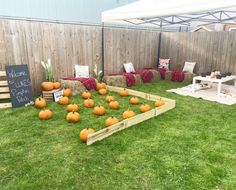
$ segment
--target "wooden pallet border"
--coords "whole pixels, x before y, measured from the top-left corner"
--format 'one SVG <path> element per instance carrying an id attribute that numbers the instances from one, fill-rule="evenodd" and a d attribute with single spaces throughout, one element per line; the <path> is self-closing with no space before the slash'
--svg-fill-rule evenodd
<path id="1" fill-rule="evenodd" d="M 8 84 L 7 80 L 1 80 L 0 83 L 0 100 L 3 99 L 9 99 L 11 98 L 10 95 Z M 12 107 L 12 104 L 9 102 L 5 102 L 7 103 L 0 103 L 0 109 L 3 108 L 8 108 Z M 6 77 L 6 72 L 4 71 L 0 71 L 0 77 Z"/>
<path id="2" fill-rule="evenodd" d="M 131 95 L 136 96 L 142 98 L 152 101 L 160 100 L 160 98 L 164 100 L 165 104 L 162 106 L 154 108 L 151 110 L 147 112 L 139 114 L 131 118 L 127 119 L 124 120 L 118 123 L 111 126 L 98 131 L 92 134 L 88 135 L 87 141 L 87 145 L 90 145 L 107 137 L 117 132 L 127 128 L 144 121 L 154 117 L 174 108 L 176 104 L 174 100 L 163 97 L 133 90 L 127 89 L 130 96 Z M 107 90 L 114 92 L 118 92 L 123 88 L 111 86 L 106 86 Z"/>

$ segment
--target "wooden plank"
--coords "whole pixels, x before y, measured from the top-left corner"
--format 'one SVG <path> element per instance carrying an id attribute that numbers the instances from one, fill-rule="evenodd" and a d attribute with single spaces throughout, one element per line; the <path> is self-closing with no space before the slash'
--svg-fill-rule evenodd
<path id="1" fill-rule="evenodd" d="M 8 86 L 8 82 L 6 81 L 0 81 L 0 87 L 4 86 Z"/>
<path id="2" fill-rule="evenodd" d="M 0 87 L 0 93 L 4 93 L 9 92 L 9 87 Z"/>
<path id="3" fill-rule="evenodd" d="M 0 109 L 5 108 L 11 108 L 12 106 L 12 104 L 10 103 L 0 103 Z"/>
<path id="4" fill-rule="evenodd" d="M 0 77 L 6 77 L 6 72 L 4 71 L 0 71 Z"/>
<path id="5" fill-rule="evenodd" d="M 10 94 L 8 93 L 4 94 L 0 94 L 0 99 L 9 99 L 10 98 Z"/>

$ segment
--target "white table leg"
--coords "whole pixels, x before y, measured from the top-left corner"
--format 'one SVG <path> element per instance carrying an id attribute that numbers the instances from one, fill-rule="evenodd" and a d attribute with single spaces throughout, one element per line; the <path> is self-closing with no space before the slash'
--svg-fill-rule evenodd
<path id="1" fill-rule="evenodd" d="M 234 86 L 236 89 L 236 78 L 234 81 Z"/>
<path id="2" fill-rule="evenodd" d="M 193 77 L 192 90 L 192 92 L 195 92 L 195 87 L 196 81 Z"/>
<path id="3" fill-rule="evenodd" d="M 219 97 L 221 92 L 221 87 L 222 83 L 220 82 L 219 81 L 218 86 L 217 97 Z"/>

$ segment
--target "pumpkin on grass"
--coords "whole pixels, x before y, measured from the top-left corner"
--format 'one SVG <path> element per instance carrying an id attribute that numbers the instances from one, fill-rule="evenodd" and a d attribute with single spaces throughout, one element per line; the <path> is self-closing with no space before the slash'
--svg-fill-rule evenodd
<path id="1" fill-rule="evenodd" d="M 87 91 L 86 91 L 82 93 L 82 98 L 85 99 L 91 98 L 91 93 Z"/>
<path id="2" fill-rule="evenodd" d="M 64 88 L 63 91 L 63 96 L 69 97 L 73 94 L 72 93 L 71 89 L 67 88 Z"/>
<path id="3" fill-rule="evenodd" d="M 120 106 L 118 101 L 111 101 L 109 104 L 110 109 L 119 109 Z"/>
<path id="4" fill-rule="evenodd" d="M 54 86 L 52 82 L 42 82 L 41 85 L 42 89 L 46 91 L 49 91 L 54 89 Z"/>
<path id="5" fill-rule="evenodd" d="M 38 115 L 38 117 L 42 120 L 47 120 L 51 118 L 53 114 L 52 113 L 49 109 L 43 109 L 45 110 L 41 110 Z"/>
<path id="6" fill-rule="evenodd" d="M 151 108 L 150 105 L 146 104 L 142 104 L 140 107 L 140 111 L 143 113 L 148 111 L 152 109 Z"/>
<path id="7" fill-rule="evenodd" d="M 107 118 L 105 122 L 105 126 L 108 127 L 115 124 L 119 122 L 119 121 L 116 117 L 112 116 L 108 118 Z"/>
<path id="8" fill-rule="evenodd" d="M 66 119 L 68 122 L 77 123 L 80 119 L 80 114 L 78 112 L 72 111 L 73 112 L 69 112 L 66 117 Z"/>
<path id="9" fill-rule="evenodd" d="M 161 106 L 165 104 L 165 101 L 161 99 L 154 102 L 156 103 L 155 104 L 154 103 L 155 107 L 157 107 Z"/>
<path id="10" fill-rule="evenodd" d="M 96 106 L 93 111 L 93 113 L 99 116 L 100 116 L 104 115 L 106 111 L 104 107 L 100 105 L 98 106 Z"/>
<path id="11" fill-rule="evenodd" d="M 91 134 L 95 133 L 94 129 L 90 128 L 86 128 L 80 131 L 80 140 L 85 143 L 87 142 L 87 138 L 89 134 Z"/>
<path id="12" fill-rule="evenodd" d="M 85 101 L 84 99 L 84 107 L 90 108 L 94 107 L 94 103 L 95 105 L 94 100 L 90 99 L 86 99 Z"/>
<path id="13" fill-rule="evenodd" d="M 123 119 L 127 119 L 132 117 L 136 115 L 135 114 L 134 111 L 130 110 L 128 110 L 124 112 L 123 113 L 122 115 Z"/>
<path id="14" fill-rule="evenodd" d="M 110 103 L 110 102 L 115 100 L 114 96 L 107 96 L 106 98 L 106 102 L 109 103 Z"/>
<path id="15" fill-rule="evenodd" d="M 59 82 L 54 82 L 53 85 L 54 89 L 59 89 L 61 85 Z"/>
<path id="16" fill-rule="evenodd" d="M 36 98 L 35 101 L 35 106 L 36 108 L 40 108 L 41 109 L 46 107 L 46 100 L 44 98 L 38 97 L 40 98 Z"/>
<path id="17" fill-rule="evenodd" d="M 77 104 L 70 104 L 68 105 L 67 106 L 67 111 L 70 112 L 75 111 L 76 113 L 79 109 L 79 108 Z"/>
<path id="18" fill-rule="evenodd" d="M 136 105 L 139 104 L 139 98 L 137 97 L 132 97 L 130 100 L 130 104 Z"/>
<path id="19" fill-rule="evenodd" d="M 100 95 L 104 95 L 107 94 L 107 90 L 103 88 L 98 91 Z"/>
<path id="20" fill-rule="evenodd" d="M 97 84 L 96 82 L 96 89 L 97 91 L 101 89 L 106 88 L 106 83 L 102 82 L 98 82 Z"/>
<path id="21" fill-rule="evenodd" d="M 124 88 L 125 89 L 120 90 L 119 94 L 120 94 L 121 97 L 125 97 L 128 96 L 128 90 Z"/>
<path id="22" fill-rule="evenodd" d="M 59 99 L 59 104 L 61 105 L 65 105 L 69 104 L 69 98 L 66 96 L 63 97 Z"/>

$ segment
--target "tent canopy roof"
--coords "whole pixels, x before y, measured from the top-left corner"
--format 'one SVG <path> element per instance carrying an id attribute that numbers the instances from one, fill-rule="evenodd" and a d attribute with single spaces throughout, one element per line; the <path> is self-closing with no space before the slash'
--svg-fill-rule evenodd
<path id="1" fill-rule="evenodd" d="M 236 0 L 163 0 L 142 0 L 120 7 L 102 12 L 102 22 L 116 23 L 118 21 L 124 21 L 132 23 L 137 25 L 150 23 L 159 26 L 166 26 L 175 24 L 180 25 L 189 25 L 193 22 L 204 23 L 236 23 Z"/>

